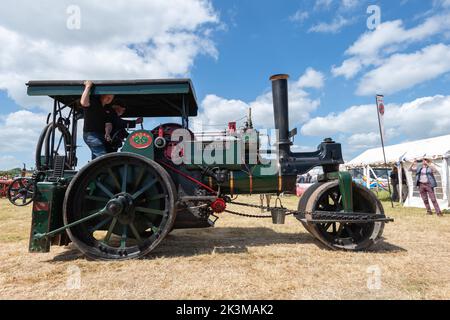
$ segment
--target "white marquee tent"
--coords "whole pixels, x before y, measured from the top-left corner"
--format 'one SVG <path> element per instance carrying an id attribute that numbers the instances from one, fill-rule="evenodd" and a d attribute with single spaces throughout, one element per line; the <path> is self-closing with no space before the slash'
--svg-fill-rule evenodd
<path id="1" fill-rule="evenodd" d="M 411 207 L 424 207 L 422 200 L 415 184 L 415 172 L 408 171 L 414 159 L 421 159 L 425 157 L 432 159 L 438 172 L 436 176 L 438 186 L 435 190 L 438 202 L 442 209 L 446 209 L 450 208 L 450 184 L 449 180 L 450 162 L 450 135 L 414 141 L 385 147 L 386 159 L 388 166 L 393 166 L 398 164 L 403 168 L 406 175 L 408 188 L 408 195 L 404 205 Z M 381 148 L 369 149 L 349 162 L 345 164 L 347 169 L 355 169 L 359 168 L 364 169 L 365 173 L 369 172 L 370 168 L 384 167 L 383 153 Z M 402 170 L 399 170 L 399 181 L 401 181 Z"/>

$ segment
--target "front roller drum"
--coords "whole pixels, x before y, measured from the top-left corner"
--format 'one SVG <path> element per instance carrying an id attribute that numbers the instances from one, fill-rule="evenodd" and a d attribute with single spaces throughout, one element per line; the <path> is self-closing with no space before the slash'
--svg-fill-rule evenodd
<path id="1" fill-rule="evenodd" d="M 157 163 L 139 155 L 128 153 L 116 153 L 101 157 L 91 162 L 78 173 L 69 185 L 64 202 L 63 216 L 65 225 L 83 221 L 67 230 L 68 235 L 78 248 L 87 256 L 94 259 L 109 260 L 122 260 L 142 257 L 146 255 L 158 246 L 173 226 L 176 214 L 175 205 L 176 198 L 174 185 L 168 173 Z"/>
<path id="2" fill-rule="evenodd" d="M 375 221 L 360 223 L 329 221 L 321 223 L 308 221 L 298 215 L 298 218 L 309 232 L 327 247 L 336 250 L 360 251 L 368 249 L 381 238 L 385 222 L 383 221 Z M 328 182 L 319 183 L 310 187 L 301 198 L 299 202 L 298 211 L 303 213 L 326 212 L 329 214 L 335 212 L 337 216 L 345 215 L 342 200 L 342 196 L 339 187 L 339 183 L 337 180 Z M 373 215 L 375 220 L 385 218 L 384 214 L 384 210 L 381 203 L 371 191 L 357 184 L 353 184 L 352 190 L 353 202 L 353 214 L 369 215 Z"/>

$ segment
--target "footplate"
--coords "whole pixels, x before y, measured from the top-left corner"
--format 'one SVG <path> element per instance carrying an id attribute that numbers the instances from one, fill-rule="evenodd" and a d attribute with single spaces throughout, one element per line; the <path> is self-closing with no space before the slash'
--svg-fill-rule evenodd
<path id="1" fill-rule="evenodd" d="M 335 222 L 344 223 L 359 223 L 382 222 L 392 222 L 395 220 L 384 215 L 377 215 L 369 213 L 350 213 L 338 212 L 318 211 L 315 212 L 301 214 L 303 213 L 299 214 L 301 221 L 311 223 L 331 223 Z"/>

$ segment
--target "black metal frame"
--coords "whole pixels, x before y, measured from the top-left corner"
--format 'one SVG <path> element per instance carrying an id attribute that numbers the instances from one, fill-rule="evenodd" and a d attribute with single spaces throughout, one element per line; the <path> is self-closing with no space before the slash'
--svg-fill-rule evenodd
<path id="1" fill-rule="evenodd" d="M 55 154 L 56 126 L 55 126 L 58 122 L 63 124 L 66 128 L 70 134 L 71 138 L 69 152 L 69 158 L 67 162 L 70 166 L 72 170 L 75 170 L 76 164 L 77 135 L 77 123 L 79 119 L 79 112 L 77 112 L 76 108 L 69 105 L 64 104 L 62 105 L 55 97 L 51 97 L 54 99 L 53 107 L 53 111 L 51 115 L 53 123 L 55 127 L 52 131 L 50 145 L 50 149 L 49 164 L 54 164 Z M 71 109 L 67 117 L 63 117 L 62 111 L 67 108 Z M 58 150 L 63 140 L 63 136 L 62 135 L 57 146 Z"/>
<path id="2" fill-rule="evenodd" d="M 53 112 L 48 116 L 47 124 L 51 117 L 53 124 L 55 124 L 63 118 L 63 124 L 65 125 L 71 136 L 71 145 L 69 151 L 69 158 L 67 162 L 70 164 L 72 170 L 75 170 L 76 165 L 77 139 L 78 120 L 83 118 L 82 112 L 78 111 L 75 106 L 63 104 L 54 97 L 50 97 L 54 100 L 53 107 Z M 180 112 L 183 128 L 188 129 L 189 123 L 189 117 L 188 113 L 189 107 L 189 99 L 183 94 L 182 101 L 182 106 L 176 106 L 165 101 L 163 102 Z M 55 157 L 54 150 L 56 143 L 56 130 L 52 130 L 50 145 L 51 154 L 48 162 L 53 165 Z M 67 108 L 71 109 L 67 117 L 63 116 L 62 111 Z M 59 148 L 63 138 L 61 138 L 56 147 Z"/>

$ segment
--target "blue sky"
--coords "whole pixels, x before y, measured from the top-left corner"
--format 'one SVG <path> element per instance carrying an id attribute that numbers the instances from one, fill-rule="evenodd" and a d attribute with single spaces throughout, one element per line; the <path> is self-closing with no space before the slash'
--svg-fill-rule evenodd
<path id="1" fill-rule="evenodd" d="M 213 2 L 215 7 L 220 11 L 223 22 L 227 24 L 227 31 L 217 33 L 216 40 L 220 54 L 218 61 L 207 57 L 200 57 L 192 72 L 192 76 L 197 86 L 197 92 L 200 98 L 204 95 L 213 92 L 219 95 L 241 99 L 247 101 L 252 99 L 268 85 L 268 75 L 279 72 L 286 72 L 297 77 L 310 67 L 327 74 L 332 66 L 343 62 L 345 50 L 363 33 L 367 31 L 366 21 L 369 16 L 366 12 L 368 4 L 378 4 L 382 11 L 382 21 L 403 19 L 405 26 L 415 26 L 419 21 L 417 16 L 433 9 L 432 1 L 415 0 L 407 1 L 362 1 L 353 9 L 341 14 L 355 21 L 337 33 L 321 33 L 307 32 L 310 27 L 321 22 L 329 22 L 335 19 L 339 1 L 334 1 L 329 9 L 314 10 L 315 0 L 303 1 L 282 0 L 278 1 L 241 1 L 226 0 Z M 323 114 L 345 108 L 350 104 L 367 103 L 367 98 L 353 95 L 356 83 L 328 76 L 323 94 Z M 412 90 L 406 94 L 412 98 L 430 93 L 440 93 L 445 87 L 446 82 L 439 79 L 422 90 Z M 289 19 L 299 10 L 310 13 L 310 17 L 302 23 Z M 388 97 L 393 101 L 403 102 L 405 92 Z M 211 75 L 219 75 L 215 81 L 211 81 Z M 422 47 L 419 45 L 411 47 L 410 51 Z"/>
<path id="2" fill-rule="evenodd" d="M 445 113 L 450 106 L 448 91 L 450 64 L 450 0 L 361 1 L 349 0 L 260 1 L 224 0 L 155 1 L 151 4 L 138 0 L 127 6 L 125 1 L 46 1 L 39 5 L 17 0 L 0 13 L 0 39 L 6 48 L 0 55 L 0 170 L 23 163 L 33 166 L 33 146 L 50 102 L 26 98 L 24 82 L 33 79 L 79 79 L 92 78 L 115 79 L 177 77 L 189 77 L 193 79 L 201 109 L 200 118 L 208 123 L 223 124 L 244 115 L 247 107 L 254 108 L 256 126 L 273 127 L 270 100 L 270 75 L 277 73 L 290 73 L 291 124 L 297 126 L 302 135 L 295 138 L 299 150 L 314 149 L 323 138 L 331 136 L 343 144 L 345 158 L 349 160 L 366 149 L 379 145 L 374 102 L 375 93 L 384 94 L 387 105 L 386 124 L 388 144 L 446 134 L 450 134 L 450 116 Z M 80 11 L 80 28 L 68 31 L 64 22 L 71 16 L 66 9 L 74 3 Z M 376 29 L 368 30 L 368 5 L 378 5 L 382 19 Z M 88 157 L 87 147 L 81 147 L 80 158 L 83 163 Z M 26 16 L 43 17 L 30 23 Z M 357 71 L 344 65 L 347 60 Z M 154 123 L 147 122 L 145 126 L 151 128 Z M 141 49 L 140 55 L 132 51 Z M 44 9 L 51 11 L 43 16 Z"/>

